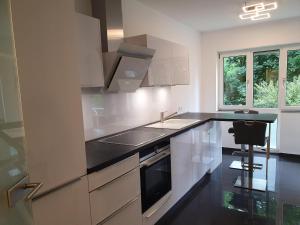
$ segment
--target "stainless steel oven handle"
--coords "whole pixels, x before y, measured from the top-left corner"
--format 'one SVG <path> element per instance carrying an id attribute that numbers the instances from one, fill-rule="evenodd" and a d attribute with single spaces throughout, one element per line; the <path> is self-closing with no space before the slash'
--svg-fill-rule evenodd
<path id="1" fill-rule="evenodd" d="M 168 149 L 164 151 L 159 153 L 156 155 L 144 161 L 140 164 L 140 168 L 144 167 L 144 166 L 148 167 L 154 164 L 164 158 L 170 155 L 171 153 L 170 154 L 170 149 Z"/>
<path id="2" fill-rule="evenodd" d="M 145 214 L 145 217 L 148 219 L 152 217 L 155 213 L 167 203 L 170 198 L 172 194 L 172 191 L 169 192 L 164 196 L 162 201 L 155 207 L 155 209 L 148 213 L 148 210 Z"/>

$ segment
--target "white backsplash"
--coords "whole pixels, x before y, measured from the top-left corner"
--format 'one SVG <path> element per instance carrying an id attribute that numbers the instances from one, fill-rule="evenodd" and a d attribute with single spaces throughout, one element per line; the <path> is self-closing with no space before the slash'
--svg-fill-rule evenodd
<path id="1" fill-rule="evenodd" d="M 86 141 L 94 139 L 122 131 L 139 126 L 159 120 L 161 111 L 167 111 L 167 115 L 172 113 L 178 111 L 176 104 L 172 104 L 172 92 L 171 87 L 150 87 L 148 88 L 141 88 L 133 93 L 105 93 L 98 89 L 82 89 L 82 102 L 85 133 L 85 137 Z"/>

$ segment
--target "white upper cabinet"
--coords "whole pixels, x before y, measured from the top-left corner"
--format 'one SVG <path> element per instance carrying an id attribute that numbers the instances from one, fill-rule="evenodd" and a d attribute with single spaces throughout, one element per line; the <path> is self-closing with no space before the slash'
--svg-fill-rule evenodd
<path id="1" fill-rule="evenodd" d="M 125 41 L 130 43 L 154 49 L 156 51 L 153 58 L 147 74 L 142 84 L 142 86 L 146 87 L 151 86 L 164 86 L 181 85 L 185 85 L 189 84 L 189 58 L 188 49 L 184 46 L 165 40 L 153 36 L 147 35 L 133 36 L 135 37 L 126 38 Z"/>
<path id="2" fill-rule="evenodd" d="M 184 46 L 177 44 L 173 44 L 172 47 L 172 52 L 173 58 L 172 62 L 173 70 L 173 85 L 188 85 L 190 81 L 189 70 L 189 54 L 188 49 Z"/>
<path id="3" fill-rule="evenodd" d="M 76 18 L 77 16 L 78 40 L 78 45 L 79 63 L 78 63 L 80 75 L 81 87 L 104 87 L 103 61 L 102 56 L 101 39 L 100 26 L 100 21 L 97 19 L 83 14 L 77 13 Z"/>
<path id="4" fill-rule="evenodd" d="M 165 40 L 159 39 L 151 36 L 147 36 L 147 47 L 154 49 L 155 49 L 155 53 L 150 66 L 148 70 L 148 75 L 144 80 L 144 81 L 141 86 L 154 86 L 163 85 L 167 86 L 168 85 L 172 85 L 172 43 Z"/>

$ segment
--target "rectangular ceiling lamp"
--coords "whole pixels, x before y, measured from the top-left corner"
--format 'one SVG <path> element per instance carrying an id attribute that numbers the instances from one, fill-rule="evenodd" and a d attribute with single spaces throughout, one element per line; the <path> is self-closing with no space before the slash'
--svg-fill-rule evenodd
<path id="1" fill-rule="evenodd" d="M 260 11 L 264 9 L 264 3 L 262 2 L 260 3 L 255 4 L 251 5 L 242 7 L 242 8 L 245 13 L 248 13 Z"/>
<path id="2" fill-rule="evenodd" d="M 262 13 L 264 14 L 261 13 L 259 14 L 258 14 L 254 16 L 251 17 L 251 20 L 255 21 L 260 20 L 267 19 L 271 17 L 270 13 Z"/>

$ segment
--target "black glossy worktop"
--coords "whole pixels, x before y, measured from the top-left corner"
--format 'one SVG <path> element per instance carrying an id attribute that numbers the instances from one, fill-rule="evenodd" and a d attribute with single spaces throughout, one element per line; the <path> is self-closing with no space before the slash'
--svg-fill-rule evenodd
<path id="1" fill-rule="evenodd" d="M 139 131 L 150 131 L 161 132 L 165 134 L 164 136 L 153 140 L 147 143 L 137 146 L 114 144 L 99 142 L 98 140 L 94 140 L 86 142 L 87 169 L 87 173 L 91 173 L 102 169 L 120 161 L 146 148 L 148 148 L 156 144 L 161 141 L 169 139 L 192 128 L 194 128 L 210 121 L 235 121 L 240 120 L 255 121 L 259 121 L 269 123 L 273 123 L 277 118 L 277 114 L 245 114 L 223 113 L 185 113 L 172 118 L 183 119 L 196 119 L 201 120 L 193 125 L 178 130 L 149 128 L 141 127 L 135 128 L 132 130 Z"/>

